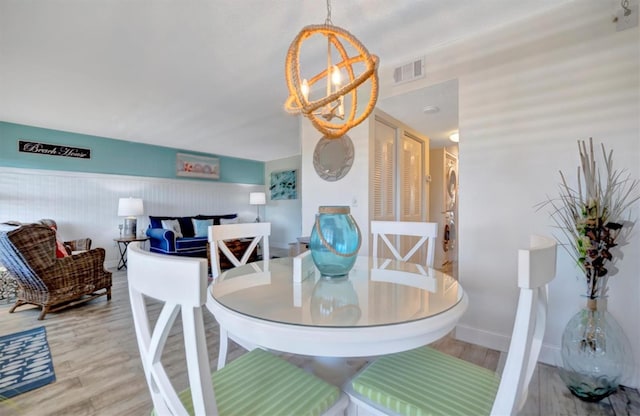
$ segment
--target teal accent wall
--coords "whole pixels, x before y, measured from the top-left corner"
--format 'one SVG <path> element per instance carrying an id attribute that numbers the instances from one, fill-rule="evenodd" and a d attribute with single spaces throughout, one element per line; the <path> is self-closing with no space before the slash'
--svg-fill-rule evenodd
<path id="1" fill-rule="evenodd" d="M 209 154 L 180 149 L 145 144 L 29 126 L 0 121 L 0 166 L 10 167 L 125 175 L 189 180 L 212 181 L 205 179 L 176 177 L 176 153 L 185 153 L 219 158 L 220 166 L 220 179 L 216 182 L 223 182 L 264 185 L 264 162 Z M 18 140 L 56 144 L 91 149 L 91 159 L 83 159 L 18 152 Z"/>

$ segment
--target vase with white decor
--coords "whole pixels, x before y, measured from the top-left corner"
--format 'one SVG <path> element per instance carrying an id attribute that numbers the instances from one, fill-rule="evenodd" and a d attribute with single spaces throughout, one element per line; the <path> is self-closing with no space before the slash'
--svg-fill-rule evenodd
<path id="1" fill-rule="evenodd" d="M 551 215 L 565 242 L 563 246 L 575 262 L 585 286 L 585 306 L 569 320 L 562 335 L 560 375 L 571 392 L 580 399 L 587 401 L 598 401 L 615 392 L 625 372 L 625 367 L 630 367 L 631 348 L 623 330 L 606 308 L 608 298 L 607 285 L 612 273 L 614 263 L 621 258 L 620 244 L 634 225 L 628 216 L 628 209 L 640 199 L 638 192 L 639 182 L 631 177 L 625 170 L 618 170 L 613 168 L 613 153 L 601 145 L 601 159 L 597 158 L 593 146 L 593 139 L 579 142 L 580 166 L 578 170 L 577 184 L 570 184 L 564 174 L 560 172 L 561 179 L 559 197 L 545 201 L 541 205 L 551 207 Z M 598 163 L 604 163 L 602 172 Z"/>

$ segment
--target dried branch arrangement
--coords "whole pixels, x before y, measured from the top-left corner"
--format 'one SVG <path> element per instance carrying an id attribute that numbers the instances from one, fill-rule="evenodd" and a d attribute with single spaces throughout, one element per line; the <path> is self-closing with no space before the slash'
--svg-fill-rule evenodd
<path id="1" fill-rule="evenodd" d="M 587 285 L 587 298 L 591 300 L 596 299 L 605 289 L 608 270 L 606 266 L 608 261 L 613 261 L 611 249 L 617 245 L 617 240 L 623 228 L 630 230 L 634 224 L 624 217 L 627 209 L 640 198 L 638 191 L 639 183 L 637 179 L 632 179 L 626 170 L 618 170 L 613 168 L 613 150 L 607 151 L 601 143 L 604 171 L 602 175 L 596 163 L 592 137 L 588 144 L 584 141 L 578 141 L 581 165 L 577 168 L 577 189 L 571 187 L 564 174 L 560 170 L 559 198 L 549 198 L 538 207 L 550 206 L 552 218 L 569 242 L 563 246 L 584 272 Z"/>

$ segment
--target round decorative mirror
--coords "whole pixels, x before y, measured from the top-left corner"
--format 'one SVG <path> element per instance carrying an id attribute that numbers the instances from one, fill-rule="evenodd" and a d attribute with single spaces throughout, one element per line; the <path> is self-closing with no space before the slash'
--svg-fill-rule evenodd
<path id="1" fill-rule="evenodd" d="M 349 171 L 353 163 L 354 157 L 354 146 L 349 136 L 344 135 L 336 139 L 329 139 L 323 136 L 317 144 L 314 151 L 313 162 L 316 173 L 323 179 L 327 181 L 337 181 L 344 177 Z"/>

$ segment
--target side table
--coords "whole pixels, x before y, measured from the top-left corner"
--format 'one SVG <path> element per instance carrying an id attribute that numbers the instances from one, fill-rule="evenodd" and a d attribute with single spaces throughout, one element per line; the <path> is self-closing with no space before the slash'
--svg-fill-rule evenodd
<path id="1" fill-rule="evenodd" d="M 113 238 L 117 242 L 120 255 L 120 259 L 118 263 L 117 270 L 119 270 L 127 268 L 127 260 L 126 255 L 129 244 L 133 242 L 146 242 L 150 238 L 145 236 L 146 237 L 127 237 Z"/>
<path id="2" fill-rule="evenodd" d="M 290 247 L 290 251 L 289 256 L 294 257 L 298 255 L 307 250 L 310 242 L 310 237 L 308 236 L 304 236 L 306 237 L 297 237 L 297 239 L 296 243 L 291 243 L 295 247 Z M 293 253 L 293 250 L 295 250 L 295 253 Z"/>

